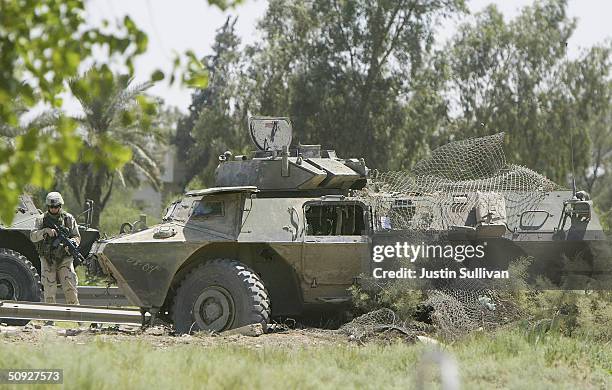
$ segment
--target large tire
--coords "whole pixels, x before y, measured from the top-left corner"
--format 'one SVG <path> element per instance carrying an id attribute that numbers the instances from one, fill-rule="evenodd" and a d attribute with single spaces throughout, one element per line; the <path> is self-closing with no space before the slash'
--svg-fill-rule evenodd
<path id="1" fill-rule="evenodd" d="M 26 257 L 15 251 L 8 249 L 0 248 L 0 300 L 12 300 L 38 302 L 41 300 L 42 290 L 40 278 L 36 269 Z M 0 319 L 0 321 L 9 325 L 22 326 L 27 324 L 30 320 L 6 319 Z"/>
<path id="2" fill-rule="evenodd" d="M 201 330 L 221 331 L 255 323 L 261 323 L 265 329 L 270 317 L 270 302 L 267 291 L 258 275 L 252 270 L 238 261 L 226 259 L 214 259 L 195 268 L 187 275 L 178 288 L 171 311 L 171 316 L 177 333 L 183 334 Z"/>

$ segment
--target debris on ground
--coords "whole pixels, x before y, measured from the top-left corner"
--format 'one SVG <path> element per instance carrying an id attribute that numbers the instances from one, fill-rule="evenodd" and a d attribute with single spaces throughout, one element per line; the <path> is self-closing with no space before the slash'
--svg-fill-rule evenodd
<path id="1" fill-rule="evenodd" d="M 67 329 L 61 329 L 58 331 L 58 335 L 66 337 L 75 336 L 76 336 L 80 334 L 85 330 L 81 329 L 75 329 L 69 328 Z"/>
<path id="2" fill-rule="evenodd" d="M 10 337 L 16 335 L 21 329 L 21 327 L 9 326 L 7 326 L 3 324 L 0 328 L 0 335 L 1 335 L 5 337 Z"/>
<path id="3" fill-rule="evenodd" d="M 257 323 L 255 324 L 251 324 L 240 327 L 222 332 L 221 335 L 227 336 L 236 335 L 240 335 L 252 337 L 257 337 L 262 335 L 265 333 L 262 324 Z"/>
<path id="4" fill-rule="evenodd" d="M 0 326 L 0 350 L 3 345 L 22 342 L 37 345 L 42 345 L 53 341 L 83 345 L 93 342 L 121 342 L 135 340 L 150 344 L 157 349 L 166 349 L 175 345 L 196 345 L 206 347 L 219 345 L 244 346 L 249 348 L 272 347 L 291 347 L 300 346 L 304 347 L 347 344 L 348 340 L 346 336 L 334 330 L 329 330 L 312 328 L 302 329 L 291 329 L 283 327 L 272 327 L 272 333 L 263 332 L 261 325 L 255 328 L 255 333 L 261 333 L 257 338 L 250 335 L 202 332 L 198 332 L 192 335 L 174 335 L 169 327 L 165 326 L 159 327 L 155 326 L 144 330 L 138 326 L 104 324 L 97 328 L 90 328 L 88 323 L 78 327 L 69 323 L 56 322 L 54 326 L 42 326 L 42 321 L 31 321 L 29 325 L 21 327 L 15 326 Z"/>
<path id="5" fill-rule="evenodd" d="M 417 335 L 416 338 L 417 340 L 423 344 L 434 345 L 440 345 L 440 342 L 437 340 L 430 337 L 421 335 Z"/>
<path id="6" fill-rule="evenodd" d="M 171 330 L 161 325 L 157 325 L 159 326 L 154 326 L 145 328 L 143 333 L 149 335 L 158 336 L 166 335 L 170 334 Z"/>

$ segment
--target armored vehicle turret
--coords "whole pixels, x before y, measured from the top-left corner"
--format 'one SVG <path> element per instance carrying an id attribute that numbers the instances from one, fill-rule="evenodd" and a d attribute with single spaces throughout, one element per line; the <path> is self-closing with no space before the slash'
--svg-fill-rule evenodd
<path id="1" fill-rule="evenodd" d="M 291 129 L 287 118 L 252 118 L 249 124 L 251 137 L 257 146 L 264 145 L 250 157 L 244 156 L 232 156 L 231 152 L 227 152 L 219 157 L 220 163 L 216 171 L 216 180 L 215 185 L 219 187 L 254 186 L 263 194 L 274 193 L 277 197 L 285 193 L 289 196 L 300 194 L 326 195 L 333 194 L 347 194 L 349 189 L 359 189 L 364 187 L 366 183 L 367 168 L 363 159 L 342 159 L 337 157 L 334 150 L 322 150 L 320 145 L 299 145 L 294 149 L 289 149 Z M 286 143 L 281 144 L 279 138 Z"/>

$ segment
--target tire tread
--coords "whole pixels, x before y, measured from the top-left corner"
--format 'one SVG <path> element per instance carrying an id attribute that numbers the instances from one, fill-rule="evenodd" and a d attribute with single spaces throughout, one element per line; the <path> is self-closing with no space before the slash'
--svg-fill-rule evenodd
<path id="1" fill-rule="evenodd" d="M 270 320 L 271 312 L 271 305 L 268 292 L 259 276 L 253 270 L 242 263 L 236 260 L 224 258 L 218 258 L 206 262 L 195 267 L 189 272 L 185 276 L 180 282 L 173 299 L 170 312 L 171 318 L 175 318 L 175 313 L 178 297 L 182 295 L 183 289 L 187 288 L 185 281 L 195 277 L 205 269 L 213 265 L 217 265 L 238 277 L 246 290 L 250 292 L 249 297 L 249 306 L 251 307 L 249 315 L 250 319 L 250 323 L 260 323 L 265 328 Z"/>
<path id="2" fill-rule="evenodd" d="M 42 285 L 40 276 L 37 269 L 34 266 L 30 260 L 20 253 L 14 250 L 7 248 L 0 248 L 0 257 L 7 257 L 15 259 L 23 265 L 31 275 L 34 281 L 36 287 L 36 291 L 34 292 L 34 296 L 38 296 L 40 302 L 42 295 Z M 9 325 L 13 325 L 22 326 L 27 324 L 30 320 L 5 319 L 1 319 L 1 322 L 7 323 Z"/>

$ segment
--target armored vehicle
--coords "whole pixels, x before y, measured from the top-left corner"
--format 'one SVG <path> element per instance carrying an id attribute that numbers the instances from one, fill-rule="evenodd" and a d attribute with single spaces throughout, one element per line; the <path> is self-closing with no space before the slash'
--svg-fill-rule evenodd
<path id="1" fill-rule="evenodd" d="M 576 244 L 601 239 L 599 223 L 586 196 L 577 197 L 573 191 L 557 188 L 544 178 L 525 168 L 498 164 L 487 171 L 482 168 L 499 162 L 489 160 L 486 153 L 480 153 L 468 173 L 469 165 L 454 154 L 444 162 L 439 153 L 417 166 L 417 174 L 370 172 L 362 159 L 344 159 L 318 145 L 300 145 L 291 149 L 291 125 L 287 118 L 256 117 L 249 120 L 250 135 L 258 150 L 249 156 L 233 156 L 229 151 L 220 156 L 215 187 L 190 191 L 168 207 L 161 224 L 136 232 L 97 242 L 91 250 L 105 273 L 113 276 L 130 302 L 142 310 L 171 321 L 180 334 L 203 329 L 220 331 L 253 323 L 267 324 L 272 316 L 299 316 L 310 311 L 338 308 L 350 301 L 349 288 L 363 276 L 371 275 L 378 264 L 372 261 L 372 245 L 391 236 L 422 237 L 416 233 L 442 235 L 451 240 L 497 240 L 498 251 L 516 256 L 534 254 L 546 261 L 577 253 Z M 484 140 L 501 148 L 500 136 Z M 426 168 L 444 163 L 445 171 Z M 459 176 L 451 174 L 453 164 L 458 166 Z"/>
<path id="2" fill-rule="evenodd" d="M 35 245 L 30 241 L 29 234 L 34 227 L 35 219 L 42 213 L 34 204 L 30 196 L 21 194 L 12 224 L 7 227 L 0 222 L 0 300 L 29 301 L 41 301 L 41 293 L 40 272 L 41 268 L 40 259 Z M 99 232 L 86 225 L 78 225 L 82 239 L 79 250 L 84 257 L 88 255 L 92 245 L 99 237 Z M 3 320 L 3 322 L 17 323 L 26 323 L 26 320 Z M 90 213 L 86 212 L 86 220 L 90 221 Z"/>

